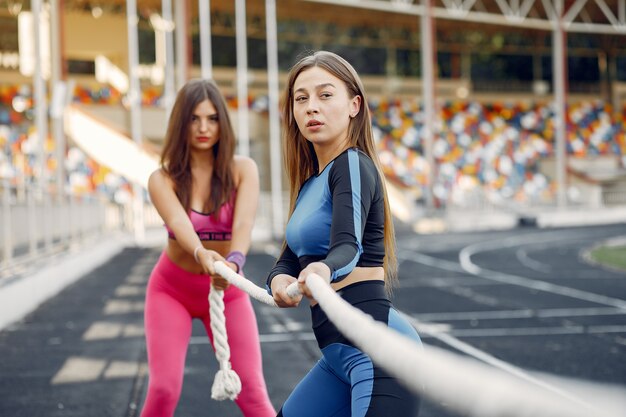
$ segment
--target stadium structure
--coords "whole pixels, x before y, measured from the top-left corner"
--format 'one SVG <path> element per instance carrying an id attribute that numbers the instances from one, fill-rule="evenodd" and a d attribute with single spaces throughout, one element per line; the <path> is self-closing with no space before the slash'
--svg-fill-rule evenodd
<path id="1" fill-rule="evenodd" d="M 228 99 L 239 138 L 239 152 L 252 155 L 260 166 L 264 202 L 260 209 L 260 221 L 276 237 L 283 228 L 285 205 L 277 109 L 286 71 L 303 52 L 320 49 L 335 51 L 350 61 L 364 79 L 381 158 L 399 218 L 416 224 L 419 231 L 475 227 L 488 218 L 483 227 L 508 227 L 530 219 L 536 224 L 539 212 L 554 213 L 543 219 L 588 219 L 589 209 L 604 210 L 601 220 L 625 219 L 626 187 L 626 0 L 199 0 L 0 0 L 0 169 L 5 197 L 24 209 L 35 200 L 31 213 L 61 213 L 75 199 L 102 207 L 102 221 L 85 221 L 85 229 L 102 227 L 102 222 L 122 221 L 126 226 L 144 224 L 145 179 L 156 165 L 169 110 L 176 91 L 190 77 L 214 77 Z M 4 259 L 10 259 L 20 242 L 37 251 L 36 224 L 31 232 L 4 245 Z M 43 234 L 48 241 L 62 240 L 66 221 L 58 221 Z M 442 222 L 420 222 L 424 218 L 439 218 Z M 159 222 L 153 213 L 146 221 Z"/>

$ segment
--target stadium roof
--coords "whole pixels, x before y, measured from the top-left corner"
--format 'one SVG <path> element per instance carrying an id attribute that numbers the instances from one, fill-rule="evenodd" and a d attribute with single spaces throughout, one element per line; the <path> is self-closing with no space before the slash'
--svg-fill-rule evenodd
<path id="1" fill-rule="evenodd" d="M 555 22 L 554 16 L 558 16 L 558 9 L 562 6 L 564 30 L 572 32 L 616 34 L 626 35 L 626 0 L 432 0 L 433 15 L 438 19 L 469 22 L 544 30 L 553 30 Z M 315 17 L 319 19 L 328 18 L 332 21 L 339 19 L 354 19 L 360 17 L 357 9 L 347 14 L 337 13 L 337 8 L 350 8 L 412 16 L 422 15 L 422 0 L 276 0 L 279 18 Z M 97 6 L 102 8 L 121 12 L 125 11 L 125 0 L 64 0 L 66 8 L 87 10 Z M 157 11 L 161 9 L 161 0 L 137 0 L 140 13 L 144 10 Z M 234 2 L 230 0 L 211 0 L 212 10 L 234 11 Z M 249 11 L 263 13 L 265 0 L 248 0 L 246 6 Z M 194 0 L 187 0 L 192 14 L 196 15 L 198 2 Z M 18 0 L 5 0 L 4 3 L 14 3 Z"/>
<path id="2" fill-rule="evenodd" d="M 579 32 L 619 34 L 626 34 L 626 0 L 439 0 L 432 0 L 433 13 L 434 17 L 441 19 L 459 20 L 492 24 L 540 29 L 552 30 L 556 21 L 555 17 L 559 15 L 559 9 L 562 10 L 563 26 L 566 31 Z M 406 14 L 421 15 L 424 9 L 420 0 L 353 0 L 349 1 L 329 0 L 301 0 L 321 4 L 345 5 L 382 11 L 387 11 L 391 10 Z"/>

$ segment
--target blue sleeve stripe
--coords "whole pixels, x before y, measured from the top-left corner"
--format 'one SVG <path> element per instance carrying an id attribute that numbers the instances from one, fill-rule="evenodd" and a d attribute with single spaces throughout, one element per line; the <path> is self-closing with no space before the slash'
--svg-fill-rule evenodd
<path id="1" fill-rule="evenodd" d="M 354 150 L 348 150 L 348 156 L 349 170 L 351 183 L 354 231 L 357 241 L 358 250 L 352 261 L 347 265 L 335 271 L 331 279 L 334 279 L 338 276 L 344 275 L 352 271 L 356 265 L 362 252 L 361 219 L 361 186 L 360 165 L 358 152 Z"/>
<path id="2" fill-rule="evenodd" d="M 354 231 L 358 244 L 360 250 L 361 247 L 361 203 L 361 182 L 359 156 L 357 152 L 358 151 L 350 150 L 348 154 L 349 162 L 350 179 L 351 179 L 352 196 Z"/>

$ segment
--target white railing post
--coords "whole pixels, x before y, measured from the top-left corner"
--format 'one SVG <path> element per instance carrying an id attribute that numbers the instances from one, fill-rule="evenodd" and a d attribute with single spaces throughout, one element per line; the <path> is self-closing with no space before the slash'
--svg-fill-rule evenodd
<path id="1" fill-rule="evenodd" d="M 86 236 L 85 215 L 85 206 L 86 204 L 84 195 L 80 197 L 78 204 L 78 210 L 79 216 L 78 214 L 79 230 L 79 243 L 81 243 L 85 240 Z"/>
<path id="2" fill-rule="evenodd" d="M 51 198 L 49 189 L 45 188 L 42 188 L 42 225 L 44 236 L 44 252 L 49 253 L 52 251 L 53 237 L 53 224 L 52 220 L 54 217 L 53 213 L 54 209 Z"/>
<path id="3" fill-rule="evenodd" d="M 37 249 L 37 232 L 35 201 L 35 187 L 32 183 L 31 186 L 26 188 L 26 195 L 28 234 L 29 250 L 29 254 L 31 257 L 35 257 Z"/>
<path id="4" fill-rule="evenodd" d="M 58 251 L 75 250 L 89 238 L 106 234 L 104 201 L 94 197 L 86 197 L 73 195 L 64 190 L 60 195 L 48 194 L 38 183 L 30 183 L 25 187 L 19 188 L 11 184 L 9 179 L 0 178 L 0 268 L 28 263 L 42 256 L 48 256 Z"/>
<path id="5" fill-rule="evenodd" d="M 68 229 L 69 225 L 66 225 L 64 213 L 68 210 L 68 206 L 65 200 L 65 193 L 62 186 L 60 187 L 56 196 L 56 199 L 58 203 L 58 210 L 56 218 L 58 219 L 59 223 L 59 234 L 58 232 L 59 245 L 62 247 L 66 247 L 68 241 L 67 236 L 69 233 Z"/>
<path id="6" fill-rule="evenodd" d="M 2 179 L 3 191 L 2 201 L 3 209 L 3 242 L 3 262 L 4 266 L 8 266 L 11 262 L 13 251 L 13 249 L 11 219 L 11 192 L 9 179 Z"/>
<path id="7" fill-rule="evenodd" d="M 77 238 L 77 225 L 78 219 L 76 215 L 76 210 L 74 198 L 75 196 L 70 192 L 67 193 L 68 207 L 68 216 L 69 234 L 68 238 L 69 242 L 68 246 L 71 248 L 75 247 Z"/>

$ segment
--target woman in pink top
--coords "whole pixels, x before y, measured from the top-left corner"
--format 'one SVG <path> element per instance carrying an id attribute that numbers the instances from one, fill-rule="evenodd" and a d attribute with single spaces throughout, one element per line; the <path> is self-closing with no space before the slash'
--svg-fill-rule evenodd
<path id="1" fill-rule="evenodd" d="M 159 169 L 150 176 L 148 190 L 153 203 L 168 229 L 169 240 L 151 274 L 146 294 L 145 325 L 149 371 L 149 387 L 141 417 L 173 416 L 182 388 L 185 359 L 194 318 L 202 320 L 212 344 L 208 298 L 211 285 L 224 291 L 225 315 L 232 366 L 241 379 L 243 389 L 235 401 L 245 417 L 267 417 L 277 415 L 268 397 L 262 370 L 261 353 L 256 320 L 249 297 L 214 272 L 214 261 L 224 261 L 232 269 L 241 273 L 251 241 L 251 236 L 259 195 L 258 168 L 252 159 L 234 154 L 235 138 L 224 99 L 213 81 L 196 79 L 188 82 L 178 93 L 169 121 Z"/>

